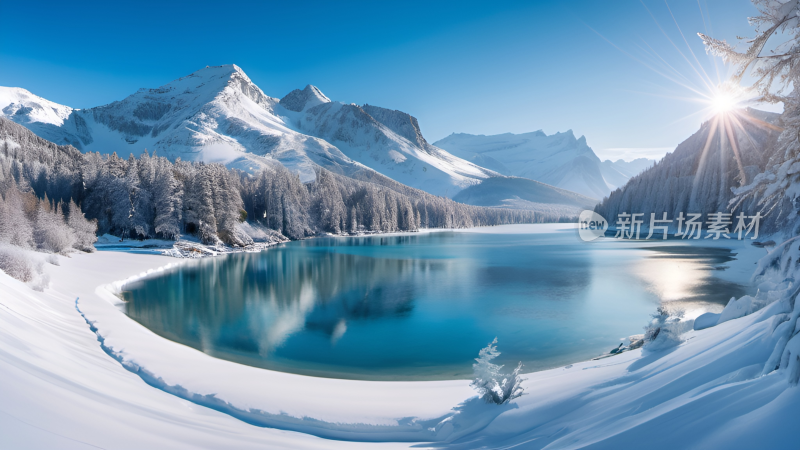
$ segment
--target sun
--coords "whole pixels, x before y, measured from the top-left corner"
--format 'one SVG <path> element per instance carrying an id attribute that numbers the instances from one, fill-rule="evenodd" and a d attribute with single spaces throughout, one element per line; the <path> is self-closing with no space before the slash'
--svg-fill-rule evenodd
<path id="1" fill-rule="evenodd" d="M 717 114 L 727 113 L 732 110 L 737 108 L 738 104 L 737 100 L 733 94 L 729 92 L 722 91 L 717 93 L 711 100 L 711 107 L 713 111 Z"/>
<path id="2" fill-rule="evenodd" d="M 711 112 L 715 115 L 726 114 L 743 108 L 746 103 L 745 94 L 740 88 L 726 84 L 716 87 L 708 98 L 709 105 Z"/>

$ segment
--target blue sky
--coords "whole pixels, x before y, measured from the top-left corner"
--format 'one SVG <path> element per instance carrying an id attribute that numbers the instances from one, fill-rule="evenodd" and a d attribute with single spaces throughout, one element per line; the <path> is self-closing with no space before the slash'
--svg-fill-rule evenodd
<path id="1" fill-rule="evenodd" d="M 737 35 L 753 35 L 746 18 L 757 12 L 748 0 L 614 1 L 438 2 L 429 0 L 396 2 L 67 2 L 0 2 L 0 85 L 23 87 L 47 99 L 81 109 L 117 101 L 143 87 L 156 87 L 208 65 L 237 63 L 268 96 L 280 97 L 309 83 L 318 86 L 330 99 L 360 104 L 367 103 L 408 112 L 419 119 L 424 135 L 432 142 L 455 132 L 482 134 L 543 130 L 549 134 L 570 129 L 586 139 L 601 157 L 653 156 L 665 153 L 696 131 L 703 119 L 697 94 L 660 74 L 688 78 L 688 84 L 705 91 L 699 72 L 705 71 L 715 83 L 729 71 L 705 53 L 697 31 L 733 41 Z"/>

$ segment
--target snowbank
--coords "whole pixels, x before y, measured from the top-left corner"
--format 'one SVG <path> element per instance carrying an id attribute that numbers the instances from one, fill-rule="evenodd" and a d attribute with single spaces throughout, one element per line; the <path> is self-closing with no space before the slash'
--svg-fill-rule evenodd
<path id="1" fill-rule="evenodd" d="M 617 356 L 526 375 L 525 395 L 504 406 L 487 405 L 475 397 L 465 381 L 413 382 L 373 382 L 324 379 L 269 371 L 215 359 L 195 350 L 160 338 L 127 317 L 115 306 L 119 301 L 114 292 L 127 277 L 176 261 L 162 256 L 103 252 L 59 257 L 61 265 L 49 267 L 53 288 L 40 293 L 0 273 L 0 446 L 14 448 L 356 448 L 427 446 L 455 448 L 497 447 L 558 448 L 794 448 L 794 421 L 800 411 L 799 390 L 789 382 L 790 370 L 776 370 L 761 376 L 782 334 L 775 331 L 786 305 L 779 301 L 749 315 L 702 330 L 687 332 L 678 346 L 658 351 L 633 350 Z M 326 440 L 306 434 L 253 426 L 245 422 L 355 441 L 418 441 L 422 444 L 365 443 Z"/>
<path id="2" fill-rule="evenodd" d="M 375 444 L 329 441 L 303 434 L 251 426 L 230 416 L 189 402 L 147 385 L 140 377 L 128 371 L 102 351 L 95 335 L 75 308 L 75 297 L 88 298 L 97 286 L 176 260 L 160 256 L 103 252 L 92 254 L 72 254 L 71 258 L 59 257 L 61 267 L 46 266 L 52 277 L 54 289 L 36 292 L 27 285 L 0 272 L 0 408 L 0 449 L 103 449 L 292 448 L 316 449 L 327 448 L 377 448 Z M 385 444 L 384 448 L 405 448 L 407 445 Z"/>
<path id="3" fill-rule="evenodd" d="M 76 307 L 96 333 L 106 353 L 153 386 L 199 404 L 223 411 L 252 424 L 295 430 L 338 439 L 366 440 L 423 441 L 436 440 L 438 430 L 434 427 L 451 413 L 452 408 L 475 394 L 464 380 L 422 383 L 412 382 L 374 382 L 319 378 L 277 372 L 229 362 L 214 358 L 194 349 L 164 339 L 129 318 L 120 311 L 120 299 L 115 295 L 126 282 L 172 267 L 174 263 L 161 268 L 147 271 L 122 281 L 106 284 L 95 289 L 94 295 L 81 296 Z"/>

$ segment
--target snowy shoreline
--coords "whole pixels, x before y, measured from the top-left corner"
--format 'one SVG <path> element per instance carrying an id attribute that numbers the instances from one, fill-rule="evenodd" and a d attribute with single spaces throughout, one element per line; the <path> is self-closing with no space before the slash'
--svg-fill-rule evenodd
<path id="1" fill-rule="evenodd" d="M 741 448 L 742 442 L 776 441 L 793 428 L 786 423 L 797 409 L 797 393 L 779 373 L 756 377 L 761 355 L 770 353 L 771 307 L 705 330 L 688 332 L 682 345 L 659 353 L 638 349 L 611 358 L 526 374 L 526 395 L 502 407 L 480 403 L 466 381 L 432 382 L 374 382 L 325 379 L 269 371 L 220 360 L 158 336 L 124 315 L 115 305 L 121 301 L 113 294 L 127 281 L 177 263 L 162 256 L 109 252 L 58 257 L 62 265 L 49 267 L 53 288 L 40 293 L 0 273 L 0 342 L 0 398 L 4 398 L 0 411 L 17 420 L 0 420 L 0 435 L 9 436 L 11 447 L 106 448 L 179 447 L 206 448 L 274 446 L 300 448 L 354 448 L 358 442 L 328 441 L 308 434 L 377 445 L 374 441 L 449 442 L 452 448 L 496 447 L 526 442 L 533 448 L 576 448 L 594 443 L 600 448 L 623 448 L 645 438 L 641 433 L 672 434 L 655 448 Z M 727 276 L 740 277 L 760 254 L 746 250 Z M 254 426 L 196 404 L 207 405 L 253 424 L 300 431 L 304 434 Z M 408 444 L 380 444 L 395 447 Z"/>

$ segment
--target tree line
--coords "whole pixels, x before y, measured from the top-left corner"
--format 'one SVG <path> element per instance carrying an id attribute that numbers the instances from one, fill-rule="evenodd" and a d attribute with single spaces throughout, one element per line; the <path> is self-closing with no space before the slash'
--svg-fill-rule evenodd
<path id="1" fill-rule="evenodd" d="M 556 221 L 560 218 L 526 211 L 480 207 L 462 204 L 399 184 L 381 175 L 369 174 L 356 179 L 319 168 L 315 182 L 303 183 L 298 176 L 277 163 L 255 174 L 249 174 L 214 163 L 174 161 L 145 152 L 139 157 L 120 158 L 115 154 L 83 153 L 70 146 L 60 146 L 40 138 L 25 128 L 5 119 L 0 119 L 0 193 L 5 197 L 10 190 L 48 200 L 53 210 L 60 208 L 66 220 L 71 214 L 70 204 L 80 205 L 81 212 L 96 224 L 98 234 L 108 233 L 125 238 L 140 239 L 155 238 L 174 239 L 183 234 L 195 235 L 206 244 L 224 243 L 235 246 L 251 245 L 252 240 L 239 224 L 247 220 L 277 231 L 291 239 L 299 239 L 323 233 L 346 234 L 369 232 L 414 231 L 422 228 L 456 228 L 491 225 Z"/>

